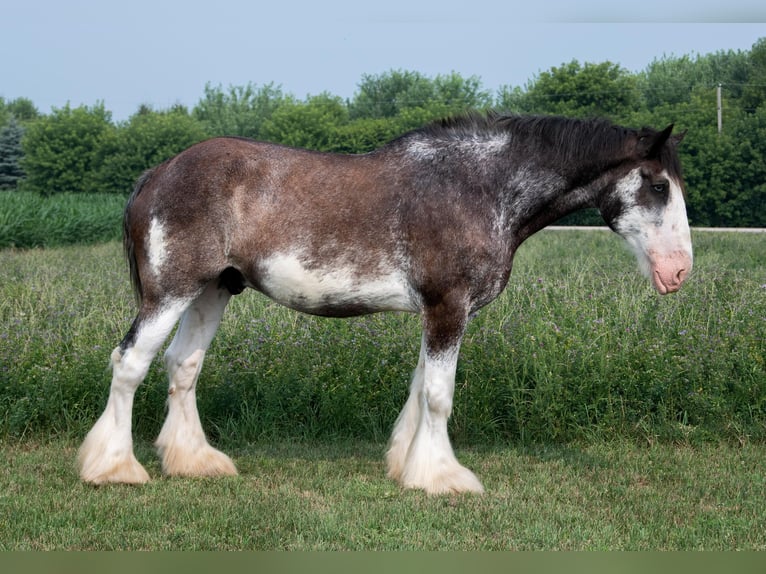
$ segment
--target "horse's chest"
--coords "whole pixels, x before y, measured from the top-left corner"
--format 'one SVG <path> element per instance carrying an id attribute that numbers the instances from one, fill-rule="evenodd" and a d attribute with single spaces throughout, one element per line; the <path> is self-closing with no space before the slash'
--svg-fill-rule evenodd
<path id="1" fill-rule="evenodd" d="M 297 254 L 274 254 L 260 262 L 258 268 L 258 288 L 279 303 L 304 312 L 329 316 L 349 316 L 380 311 L 417 311 L 417 306 L 403 272 L 395 269 L 378 269 L 374 274 L 364 273 L 350 265 L 334 262 L 325 266 L 307 266 Z"/>

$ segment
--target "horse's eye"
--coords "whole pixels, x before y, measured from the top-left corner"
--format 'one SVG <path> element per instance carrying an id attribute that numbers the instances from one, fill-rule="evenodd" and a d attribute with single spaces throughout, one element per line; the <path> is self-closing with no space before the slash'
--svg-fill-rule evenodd
<path id="1" fill-rule="evenodd" d="M 668 186 L 667 182 L 660 182 L 652 184 L 652 189 L 657 193 L 662 194 L 666 192 L 668 187 Z"/>

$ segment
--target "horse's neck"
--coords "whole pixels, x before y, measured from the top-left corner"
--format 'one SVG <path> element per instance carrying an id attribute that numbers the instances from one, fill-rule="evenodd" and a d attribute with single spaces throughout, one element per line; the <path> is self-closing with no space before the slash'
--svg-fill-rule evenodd
<path id="1" fill-rule="evenodd" d="M 563 174 L 556 167 L 525 170 L 536 175 L 521 180 L 518 185 L 510 187 L 506 201 L 511 207 L 508 211 L 509 220 L 508 225 L 518 244 L 533 234 L 569 214 L 584 208 L 595 206 L 596 194 L 599 186 L 598 181 L 592 181 L 580 186 L 572 185 L 578 178 Z M 525 173 L 523 168 L 520 173 Z"/>

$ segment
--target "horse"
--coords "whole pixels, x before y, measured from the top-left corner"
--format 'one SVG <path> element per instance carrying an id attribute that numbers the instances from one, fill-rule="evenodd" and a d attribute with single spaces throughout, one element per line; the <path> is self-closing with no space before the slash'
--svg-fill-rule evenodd
<path id="1" fill-rule="evenodd" d="M 124 211 L 124 247 L 140 309 L 124 337 L 111 354 L 112 379 L 105 410 L 87 435 L 78 453 L 80 478 L 87 483 L 145 483 L 150 477 L 133 453 L 131 421 L 134 393 L 177 322 L 179 326 L 163 357 L 169 377 L 166 417 L 155 444 L 166 476 L 212 476 L 237 474 L 233 460 L 208 443 L 196 406 L 196 385 L 204 357 L 230 298 L 251 288 L 296 311 L 327 317 L 347 317 L 386 311 L 418 313 L 423 324 L 420 351 L 405 405 L 395 422 L 386 453 L 387 475 L 405 488 L 421 489 L 430 494 L 484 491 L 480 480 L 457 460 L 448 436 L 460 342 L 470 318 L 504 291 L 517 248 L 531 235 L 575 210 L 596 207 L 607 225 L 633 249 L 640 268 L 660 295 L 678 291 L 692 267 L 692 250 L 678 146 L 684 134 L 672 135 L 673 124 L 662 130 L 625 128 L 606 120 L 474 112 L 437 121 L 407 133 L 366 154 L 333 154 L 225 136 L 198 143 L 140 176 Z"/>

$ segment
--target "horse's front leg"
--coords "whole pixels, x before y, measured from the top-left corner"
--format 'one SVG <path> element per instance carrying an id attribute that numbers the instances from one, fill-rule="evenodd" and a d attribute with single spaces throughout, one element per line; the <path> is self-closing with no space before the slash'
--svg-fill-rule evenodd
<path id="1" fill-rule="evenodd" d="M 457 361 L 465 320 L 455 321 L 455 313 L 447 314 L 444 308 L 428 310 L 424 318 L 423 347 L 421 351 L 422 367 L 418 365 L 407 405 L 401 415 L 392 439 L 392 446 L 397 452 L 388 451 L 389 474 L 397 478 L 404 487 L 422 489 L 431 494 L 454 492 L 483 492 L 483 487 L 474 474 L 457 461 L 450 443 L 447 430 L 447 422 L 452 409 Z M 406 451 L 398 478 L 394 472 L 396 460 L 404 450 L 405 439 L 413 419 L 415 420 L 413 436 Z"/>
<path id="2" fill-rule="evenodd" d="M 425 335 L 422 339 L 419 360 L 412 377 L 409 396 L 403 409 L 396 420 L 386 455 L 387 476 L 400 482 L 408 451 L 417 430 L 420 418 L 420 404 L 424 380 L 426 356 L 426 342 Z"/>

